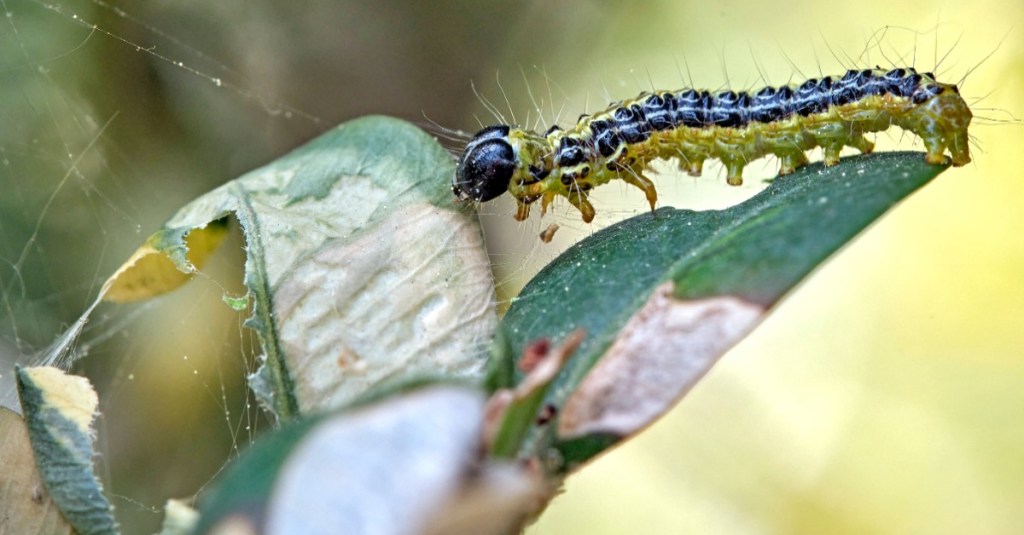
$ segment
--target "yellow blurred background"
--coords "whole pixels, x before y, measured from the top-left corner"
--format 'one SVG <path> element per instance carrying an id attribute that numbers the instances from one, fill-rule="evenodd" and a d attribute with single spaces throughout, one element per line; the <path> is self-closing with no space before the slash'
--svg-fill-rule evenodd
<path id="1" fill-rule="evenodd" d="M 751 87 L 880 64 L 910 63 L 952 82 L 969 73 L 962 92 L 976 103 L 974 163 L 947 172 L 903 203 L 811 276 L 660 423 L 577 473 L 530 533 L 974 533 L 1009 534 L 1024 531 L 1024 152 L 1024 64 L 1024 4 L 1016 0 L 965 2 L 676 2 L 311 2 L 295 7 L 273 2 L 6 0 L 0 40 L 0 363 L 27 362 L 84 309 L 104 279 L 163 220 L 196 195 L 276 157 L 339 122 L 368 113 L 396 115 L 419 123 L 469 131 L 494 120 L 471 88 L 522 123 L 563 121 L 650 88 Z M 101 473 L 129 533 L 155 531 L 162 501 L 199 490 L 268 423 L 244 396 L 243 377 L 255 344 L 220 295 L 240 295 L 241 240 L 237 235 L 213 260 L 205 278 L 159 301 L 130 309 L 101 308 L 78 347 L 90 353 L 78 366 L 101 390 Z M 646 210 L 642 194 L 612 183 L 594 197 L 600 219 L 588 227 L 562 205 L 546 218 L 516 224 L 507 201 L 486 205 L 482 213 L 503 296 L 508 297 L 536 270 L 570 243 L 616 220 Z M 657 178 L 662 204 L 693 208 L 725 207 L 758 192 L 775 162 L 756 162 L 742 188 L 729 188 L 715 165 L 699 180 L 662 170 Z M 879 150 L 922 148 L 912 137 L 895 133 L 879 135 Z M 551 221 L 562 226 L 553 244 L 541 244 L 535 235 Z"/>

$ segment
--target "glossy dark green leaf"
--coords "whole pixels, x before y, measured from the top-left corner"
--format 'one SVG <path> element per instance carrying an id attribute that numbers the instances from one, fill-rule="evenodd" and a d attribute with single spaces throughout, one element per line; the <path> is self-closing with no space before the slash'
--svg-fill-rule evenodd
<path id="1" fill-rule="evenodd" d="M 713 365 L 717 358 L 753 328 L 769 309 L 821 263 L 889 209 L 946 168 L 926 164 L 919 153 L 884 153 L 850 158 L 831 168 L 816 164 L 774 181 L 768 188 L 743 203 L 724 210 L 695 211 L 664 208 L 622 222 L 597 233 L 566 251 L 533 279 L 511 306 L 503 322 L 508 337 L 507 350 L 517 356 L 532 339 L 547 338 L 556 342 L 581 327 L 588 335 L 546 400 L 561 411 L 555 422 L 536 431 L 524 447 L 524 453 L 539 453 L 554 445 L 563 456 L 556 469 L 569 469 L 643 427 L 665 411 Z"/>

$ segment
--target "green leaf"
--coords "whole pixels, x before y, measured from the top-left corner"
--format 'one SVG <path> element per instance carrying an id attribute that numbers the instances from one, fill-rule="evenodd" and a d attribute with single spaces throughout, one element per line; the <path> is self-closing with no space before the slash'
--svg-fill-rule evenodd
<path id="1" fill-rule="evenodd" d="M 666 208 L 633 218 L 603 230 L 572 247 L 538 274 L 514 301 L 503 320 L 510 354 L 518 356 L 529 342 L 541 338 L 559 340 L 578 328 L 588 335 L 546 400 L 560 411 L 555 423 L 535 432 L 523 447 L 523 454 L 538 454 L 554 446 L 563 456 L 556 470 L 568 470 L 651 423 L 692 387 L 725 351 L 746 335 L 781 298 L 830 255 L 903 198 L 935 177 L 946 167 L 927 165 L 918 153 L 885 153 L 850 158 L 830 169 L 818 164 L 778 179 L 758 195 L 729 209 L 698 212 Z"/>
<path id="2" fill-rule="evenodd" d="M 222 295 L 222 301 L 232 309 L 239 312 L 244 311 L 248 306 L 249 298 L 248 294 L 238 297 L 231 296 L 226 293 Z"/>
<path id="3" fill-rule="evenodd" d="M 180 210 L 103 287 L 108 300 L 125 301 L 151 297 L 182 285 L 219 241 L 227 214 L 236 216 L 245 235 L 247 255 L 245 270 L 246 297 L 224 299 L 230 306 L 243 310 L 252 301 L 252 315 L 245 324 L 259 333 L 263 365 L 249 380 L 259 399 L 281 419 L 345 404 L 383 381 L 425 375 L 480 381 L 484 373 L 486 340 L 491 340 L 497 321 L 491 272 L 477 219 L 468 205 L 456 205 L 449 189 L 455 166 L 449 154 L 429 135 L 408 123 L 384 117 L 368 117 L 340 125 L 287 155 L 198 198 Z"/>

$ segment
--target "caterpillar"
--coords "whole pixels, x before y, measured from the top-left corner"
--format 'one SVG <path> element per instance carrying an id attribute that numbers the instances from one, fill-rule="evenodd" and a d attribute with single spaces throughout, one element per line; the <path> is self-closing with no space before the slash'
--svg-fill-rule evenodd
<path id="1" fill-rule="evenodd" d="M 527 219 L 532 204 L 541 199 L 543 213 L 557 196 L 565 197 L 581 214 L 584 222 L 592 222 L 596 211 L 588 199 L 591 189 L 619 178 L 643 191 L 653 211 L 657 200 L 655 185 L 642 173 L 654 159 L 677 159 L 681 170 L 699 177 L 706 159 L 720 159 L 727 171 L 727 184 L 740 185 L 745 164 L 770 154 L 780 159 L 780 175 L 788 174 L 809 163 L 805 151 L 822 146 L 825 166 L 836 165 L 845 145 L 869 154 L 875 146 L 863 134 L 887 130 L 894 124 L 921 137 L 926 149 L 926 161 L 933 164 L 945 163 L 948 148 L 954 167 L 970 163 L 967 128 L 973 116 L 956 85 L 937 82 L 932 73 L 918 73 L 914 68 L 876 69 L 850 70 L 840 77 L 811 78 L 799 85 L 768 86 L 754 92 L 688 90 L 646 92 L 633 99 L 619 102 L 594 115 L 582 115 L 575 126 L 564 130 L 556 125 L 541 134 L 504 123 L 484 128 L 470 140 L 458 162 L 451 190 L 459 199 L 486 202 L 509 191 L 517 201 L 516 220 Z"/>

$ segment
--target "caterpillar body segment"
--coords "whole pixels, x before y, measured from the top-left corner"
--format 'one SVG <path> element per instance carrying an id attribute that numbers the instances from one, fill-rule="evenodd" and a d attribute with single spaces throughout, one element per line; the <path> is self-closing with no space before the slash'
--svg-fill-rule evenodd
<path id="1" fill-rule="evenodd" d="M 771 154 L 780 160 L 780 174 L 789 174 L 808 163 L 805 151 L 822 146 L 825 165 L 837 165 L 842 148 L 849 146 L 867 154 L 874 146 L 864 135 L 898 126 L 923 138 L 928 163 L 945 163 L 948 149 L 955 167 L 970 163 L 967 129 L 973 115 L 955 85 L 938 83 L 930 73 L 918 74 L 912 67 L 887 70 L 878 69 L 850 70 L 842 76 L 808 80 L 798 86 L 766 87 L 755 92 L 712 92 L 689 89 L 642 94 L 592 115 L 583 115 L 572 128 L 553 127 L 543 134 L 508 125 L 486 127 L 469 142 L 459 162 L 452 190 L 460 198 L 486 202 L 508 191 L 517 199 L 516 219 L 528 218 L 532 204 L 540 200 L 543 211 L 559 195 L 579 210 L 584 221 L 590 222 L 596 213 L 587 196 L 594 187 L 619 179 L 644 191 L 652 210 L 657 202 L 656 188 L 643 172 L 656 159 L 676 159 L 681 170 L 698 177 L 707 159 L 719 159 L 727 169 L 727 184 L 742 185 L 744 165 Z"/>

